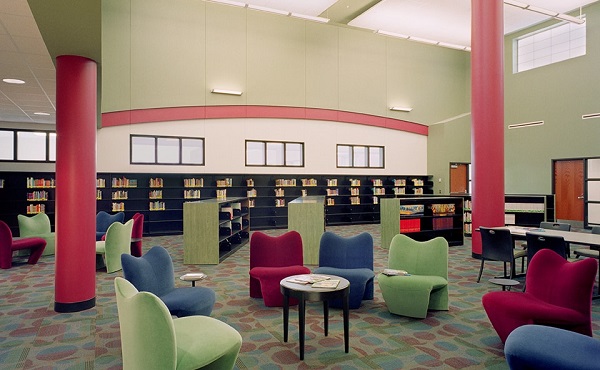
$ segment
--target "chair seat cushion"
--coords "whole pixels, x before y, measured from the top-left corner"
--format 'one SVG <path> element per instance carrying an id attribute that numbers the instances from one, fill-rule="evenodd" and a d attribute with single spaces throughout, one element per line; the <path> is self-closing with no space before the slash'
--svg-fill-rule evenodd
<path id="1" fill-rule="evenodd" d="M 444 278 L 439 276 L 411 275 L 405 276 L 388 276 L 383 274 L 379 274 L 378 278 L 380 285 L 395 286 L 401 286 L 403 291 L 412 290 L 420 291 L 424 289 L 430 289 L 432 290 L 444 288 L 448 285 L 448 281 Z"/>
<path id="2" fill-rule="evenodd" d="M 23 237 L 25 238 L 14 239 L 12 240 L 12 244 L 11 249 L 14 250 L 27 249 L 33 247 L 37 247 L 43 244 L 45 247 L 46 243 L 46 242 L 43 238 L 39 237 Z"/>
<path id="3" fill-rule="evenodd" d="M 105 254 L 106 251 L 105 246 L 105 241 L 97 241 L 96 244 L 96 254 Z"/>
<path id="4" fill-rule="evenodd" d="M 366 268 L 346 269 L 330 267 L 325 266 L 323 267 L 319 267 L 314 270 L 314 273 L 319 274 L 325 274 L 338 276 L 343 277 L 350 281 L 351 286 L 353 282 L 360 282 L 364 283 L 369 280 L 374 278 L 374 274 L 373 270 Z"/>
<path id="5" fill-rule="evenodd" d="M 173 290 L 159 297 L 165 304 L 171 313 L 176 316 L 181 317 L 195 315 L 209 316 L 215 303 L 216 298 L 213 290 L 205 287 L 181 287 Z"/>
<path id="6" fill-rule="evenodd" d="M 230 326 L 216 319 L 204 316 L 190 316 L 172 320 L 174 325 L 177 349 L 177 369 L 198 369 L 214 362 L 221 357 L 229 355 L 236 356 L 242 343 L 242 339 L 239 333 Z M 199 335 L 199 333 L 204 333 L 207 335 Z"/>
<path id="7" fill-rule="evenodd" d="M 508 292 L 497 291 L 487 293 L 482 297 L 483 304 L 488 313 L 498 310 L 503 311 L 503 316 L 515 318 L 531 318 L 530 323 L 544 324 L 562 326 L 570 326 L 589 323 L 589 317 L 582 313 L 570 308 L 554 305 L 535 297 L 530 294 L 519 292 Z"/>
<path id="8" fill-rule="evenodd" d="M 287 277 L 294 275 L 302 274 L 306 274 L 310 273 L 310 269 L 306 267 L 298 265 L 292 265 L 294 266 L 274 267 L 256 267 L 252 268 L 249 272 L 251 277 L 258 279 L 262 279 L 267 278 L 271 280 L 280 280 Z"/>

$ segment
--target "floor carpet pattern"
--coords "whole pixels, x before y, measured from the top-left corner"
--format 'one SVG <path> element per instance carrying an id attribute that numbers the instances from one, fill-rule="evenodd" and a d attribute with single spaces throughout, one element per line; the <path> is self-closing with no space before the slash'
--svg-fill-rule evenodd
<path id="1" fill-rule="evenodd" d="M 375 297 L 350 313 L 350 352 L 344 353 L 342 317 L 340 310 L 330 309 L 329 336 L 323 336 L 322 303 L 307 303 L 305 361 L 299 360 L 297 307 L 290 309 L 290 331 L 288 343 L 283 342 L 282 308 L 266 308 L 261 300 L 250 298 L 248 292 L 249 246 L 245 246 L 218 265 L 183 265 L 183 237 L 179 236 L 144 237 L 144 251 L 155 245 L 166 247 L 174 260 L 176 286 L 190 286 L 176 277 L 189 272 L 204 272 L 210 277 L 200 283 L 215 290 L 218 299 L 211 316 L 232 326 L 242 334 L 243 343 L 236 365 L 237 369 L 465 369 L 508 369 L 503 354 L 503 346 L 489 322 L 481 304 L 482 295 L 499 287 L 487 282 L 491 277 L 502 274 L 502 264 L 487 263 L 481 283 L 476 283 L 480 261 L 471 257 L 470 239 L 465 239 L 465 245 L 449 248 L 450 311 L 431 311 L 425 319 L 415 319 L 393 315 L 388 312 L 376 281 Z M 123 272 L 109 274 L 101 270 L 97 271 L 96 304 L 94 308 L 78 313 L 54 313 L 54 256 L 44 256 L 37 265 L 30 266 L 19 260 L 10 270 L 0 270 L 0 369 L 120 369 L 122 365 L 118 317 L 113 280 Z M 388 249 L 381 248 L 379 225 L 330 226 L 327 230 L 346 236 L 366 231 L 372 234 L 375 243 L 374 254 L 376 274 L 386 267 Z M 600 336 L 600 301 L 592 301 L 594 336 Z M 267 234 L 280 235 L 285 230 L 268 230 Z"/>

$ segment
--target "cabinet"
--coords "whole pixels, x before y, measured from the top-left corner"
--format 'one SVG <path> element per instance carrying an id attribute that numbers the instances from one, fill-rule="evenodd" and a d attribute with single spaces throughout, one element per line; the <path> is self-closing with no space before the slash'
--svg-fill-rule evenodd
<path id="1" fill-rule="evenodd" d="M 183 207 L 184 264 L 217 264 L 226 258 L 248 242 L 250 230 L 250 216 L 247 198 L 230 198 L 220 199 L 215 198 L 194 202 L 186 202 Z"/>
<path id="2" fill-rule="evenodd" d="M 388 198 L 381 199 L 381 246 L 388 249 L 392 239 L 398 233 L 405 234 L 416 240 L 425 241 L 440 236 L 445 238 L 451 246 L 463 245 L 464 241 L 463 232 L 463 199 L 459 197 L 444 197 L 422 196 L 422 197 Z"/>
<path id="3" fill-rule="evenodd" d="M 542 221 L 554 222 L 555 218 L 554 195 L 531 195 L 507 194 L 505 197 L 505 225 L 514 225 L 530 227 L 538 227 Z M 464 232 L 466 236 L 472 236 L 472 204 L 471 195 L 461 195 L 464 199 Z"/>

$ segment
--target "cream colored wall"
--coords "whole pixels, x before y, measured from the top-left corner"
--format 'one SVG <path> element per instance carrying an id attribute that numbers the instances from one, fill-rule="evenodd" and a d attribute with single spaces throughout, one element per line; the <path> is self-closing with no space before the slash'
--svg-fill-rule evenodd
<path id="1" fill-rule="evenodd" d="M 127 125 L 103 128 L 98 131 L 98 161 L 97 168 L 98 172 L 158 172 L 209 173 L 246 173 L 311 174 L 402 175 L 427 175 L 427 137 L 399 131 L 392 131 L 380 128 L 334 122 L 272 119 L 216 119 L 214 120 L 195 120 Z M 129 134 L 138 134 L 205 137 L 205 166 L 181 166 L 131 165 L 129 159 Z M 256 167 L 245 167 L 245 139 L 285 141 L 297 141 L 305 143 L 305 167 L 276 168 Z M 336 169 L 336 144 L 352 144 L 385 146 L 385 169 Z"/>
<path id="2" fill-rule="evenodd" d="M 430 124 L 464 112 L 468 105 L 466 97 L 469 53 L 461 51 L 382 36 L 370 31 L 314 22 L 248 9 L 197 0 L 104 0 L 103 5 L 102 112 L 161 107 L 245 104 L 326 108 L 402 119 L 418 123 Z M 221 96 L 209 93 L 213 87 L 244 91 L 242 96 Z M 389 111 L 391 105 L 410 105 L 415 109 L 409 113 Z"/>

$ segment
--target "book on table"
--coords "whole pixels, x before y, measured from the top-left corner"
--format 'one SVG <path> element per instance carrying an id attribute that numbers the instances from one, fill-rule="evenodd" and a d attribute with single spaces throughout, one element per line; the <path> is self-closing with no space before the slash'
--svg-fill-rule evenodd
<path id="1" fill-rule="evenodd" d="M 316 288 L 335 289 L 339 284 L 340 280 L 338 279 L 326 279 L 328 280 L 323 280 L 312 284 L 312 288 Z"/>
<path id="2" fill-rule="evenodd" d="M 311 284 L 319 282 L 330 279 L 330 277 L 328 276 L 316 274 L 307 274 L 305 275 L 301 275 L 290 278 L 287 281 L 299 284 Z"/>
<path id="3" fill-rule="evenodd" d="M 207 275 L 203 273 L 187 273 L 180 278 L 183 280 L 199 280 L 207 278 Z"/>
<path id="4" fill-rule="evenodd" d="M 395 269 L 384 269 L 382 273 L 385 275 L 390 276 L 410 276 L 410 275 L 407 271 L 403 270 Z"/>

